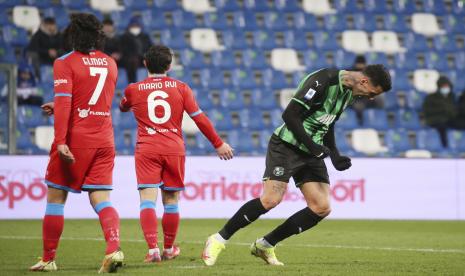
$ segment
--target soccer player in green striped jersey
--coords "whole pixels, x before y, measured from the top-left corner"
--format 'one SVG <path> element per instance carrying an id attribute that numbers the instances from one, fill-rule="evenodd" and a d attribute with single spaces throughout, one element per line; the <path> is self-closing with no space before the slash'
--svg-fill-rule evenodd
<path id="1" fill-rule="evenodd" d="M 294 214 L 268 234 L 254 242 L 251 247 L 251 253 L 271 265 L 284 265 L 276 257 L 274 250 L 277 243 L 293 235 L 301 233 L 313 227 L 330 213 L 330 193 L 328 172 L 323 159 L 329 156 L 334 167 L 341 171 L 351 167 L 351 159 L 345 156 L 341 156 L 336 146 L 334 131 L 334 125 L 346 107 L 353 102 L 354 97 L 366 97 L 371 99 L 391 89 L 391 78 L 389 73 L 383 65 L 368 65 L 362 72 L 328 69 L 321 69 L 306 76 L 300 83 L 295 94 L 282 115 L 284 124 L 277 128 L 270 139 L 266 159 L 266 167 L 264 175 L 264 189 L 261 196 L 246 203 L 240 208 L 218 233 L 211 235 L 206 243 L 202 258 L 206 265 L 213 265 L 221 252 L 232 235 L 240 229 L 245 227 L 279 204 L 286 192 L 289 180 L 291 176 L 306 200 L 307 206 Z"/>

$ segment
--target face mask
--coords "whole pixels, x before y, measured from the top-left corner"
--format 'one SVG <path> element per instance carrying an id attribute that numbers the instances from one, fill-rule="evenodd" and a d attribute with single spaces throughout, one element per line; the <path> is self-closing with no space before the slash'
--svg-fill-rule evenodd
<path id="1" fill-rule="evenodd" d="M 440 89 L 440 93 L 446 96 L 447 95 L 450 93 L 450 87 L 441 87 Z"/>
<path id="2" fill-rule="evenodd" d="M 130 29 L 129 27 L 129 32 L 135 36 L 139 35 L 141 32 L 141 28 L 139 27 L 131 27 Z"/>

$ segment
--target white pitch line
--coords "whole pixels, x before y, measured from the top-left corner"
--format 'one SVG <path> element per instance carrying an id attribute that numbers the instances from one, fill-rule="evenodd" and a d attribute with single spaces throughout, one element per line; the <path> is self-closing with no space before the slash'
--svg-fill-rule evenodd
<path id="1" fill-rule="evenodd" d="M 282 244 L 278 247 L 293 247 L 316 248 L 324 248 L 347 249 L 369 250 L 392 251 L 407 251 L 412 252 L 435 253 L 457 253 L 461 254 L 465 253 L 465 249 L 445 249 L 423 248 L 409 248 L 387 247 L 356 246 L 344 245 L 310 244 Z M 43 237 L 35 236 L 0 236 L 0 239 L 11 240 L 41 240 Z M 62 237 L 61 240 L 84 241 L 104 241 L 104 239 L 102 238 L 78 237 L 80 238 L 72 237 Z M 130 242 L 145 243 L 145 240 L 139 239 L 121 239 L 122 242 Z M 250 246 L 250 243 L 238 242 L 229 242 L 228 244 L 234 245 L 245 246 Z M 194 244 L 204 244 L 204 241 L 184 241 L 181 243 Z"/>

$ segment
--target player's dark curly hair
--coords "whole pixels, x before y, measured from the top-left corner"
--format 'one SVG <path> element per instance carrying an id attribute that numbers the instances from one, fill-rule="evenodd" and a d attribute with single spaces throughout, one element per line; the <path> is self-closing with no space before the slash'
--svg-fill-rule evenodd
<path id="1" fill-rule="evenodd" d="M 82 53 L 87 54 L 93 49 L 98 50 L 103 50 L 104 40 L 105 36 L 102 30 L 103 25 L 93 14 L 83 13 L 75 13 L 70 16 L 71 22 L 67 28 L 66 32 L 68 41 L 74 50 Z"/>
<path id="2" fill-rule="evenodd" d="M 369 65 L 361 72 L 370 79 L 372 83 L 375 87 L 380 86 L 383 90 L 385 92 L 391 90 L 392 83 L 391 82 L 391 77 L 389 71 L 381 64 L 376 64 L 372 65 Z"/>
<path id="3" fill-rule="evenodd" d="M 172 61 L 173 55 L 171 49 L 163 45 L 152 45 L 149 49 L 144 55 L 144 59 L 146 63 L 146 67 L 151 74 L 164 74 L 169 68 Z"/>

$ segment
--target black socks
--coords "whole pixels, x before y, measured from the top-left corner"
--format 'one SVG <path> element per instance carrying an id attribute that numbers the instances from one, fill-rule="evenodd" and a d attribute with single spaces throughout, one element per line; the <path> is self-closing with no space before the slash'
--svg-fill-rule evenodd
<path id="1" fill-rule="evenodd" d="M 226 240 L 230 239 L 231 236 L 240 229 L 245 227 L 257 219 L 262 215 L 268 212 L 263 206 L 259 198 L 254 198 L 256 199 L 251 200 L 243 205 L 229 220 L 225 225 L 218 233 Z"/>

